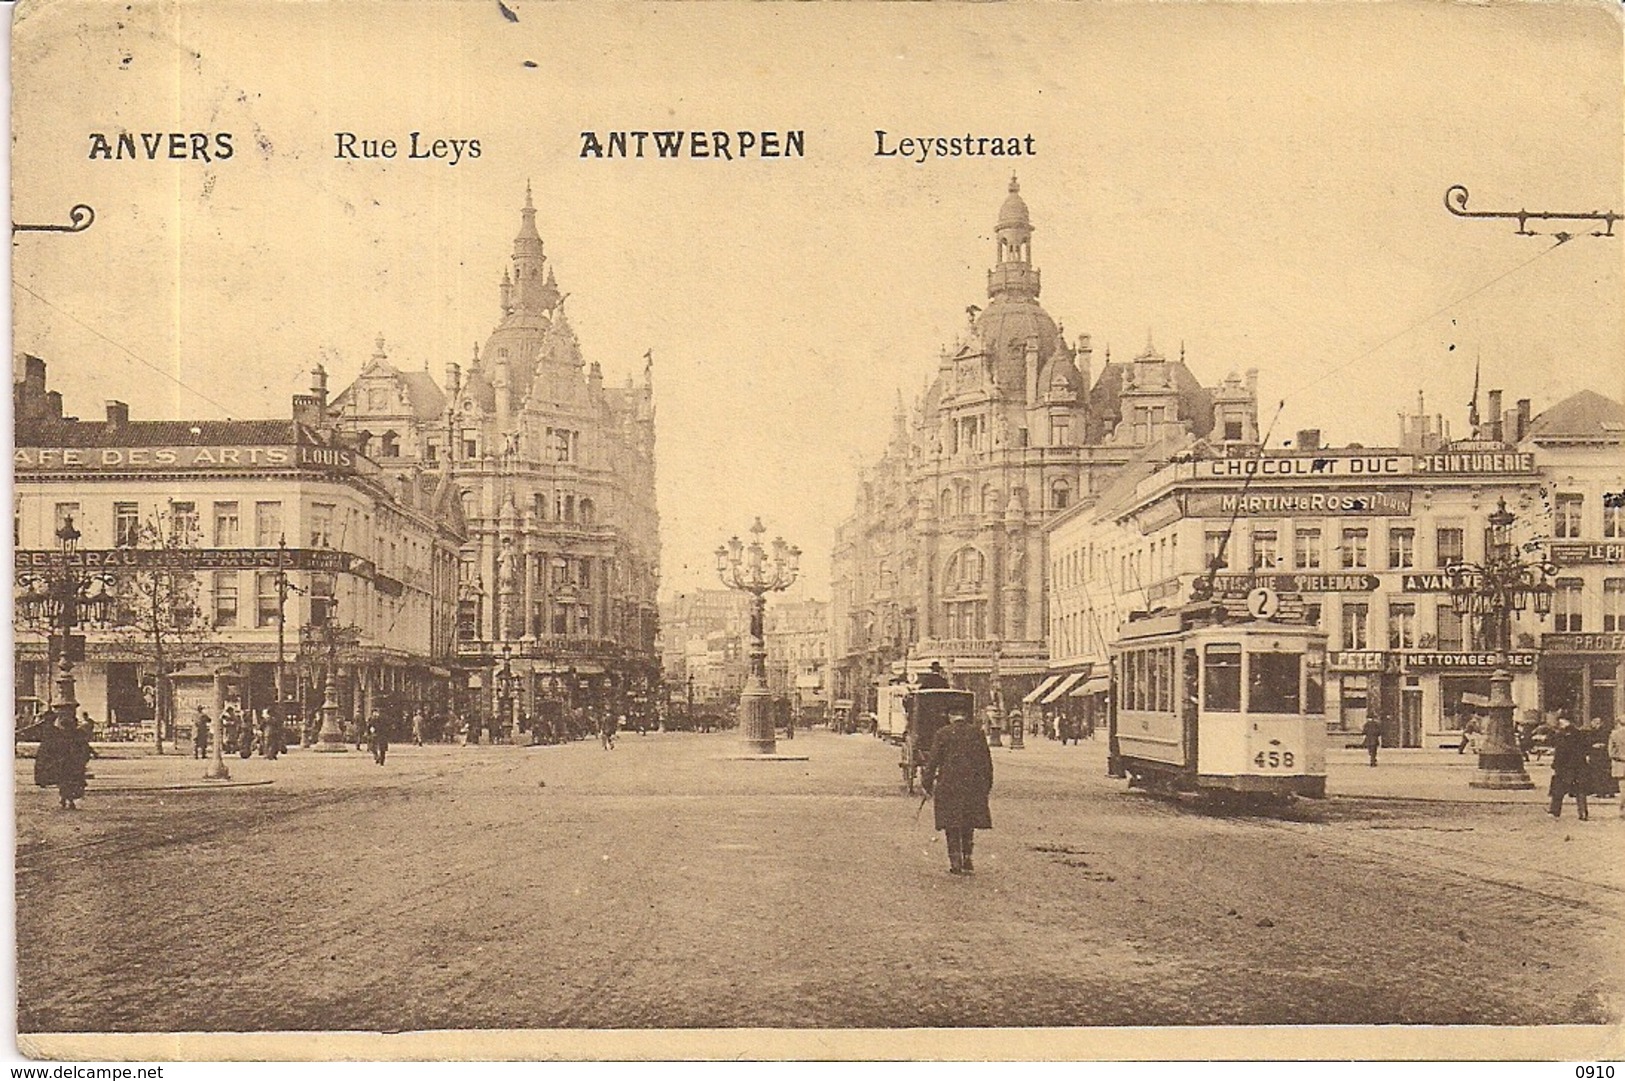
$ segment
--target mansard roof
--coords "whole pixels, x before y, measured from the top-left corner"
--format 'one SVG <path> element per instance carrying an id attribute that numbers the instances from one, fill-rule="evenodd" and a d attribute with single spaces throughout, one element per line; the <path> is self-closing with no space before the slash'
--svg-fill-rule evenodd
<path id="1" fill-rule="evenodd" d="M 118 422 L 66 419 L 20 420 L 14 430 L 14 446 L 92 447 L 289 444 L 321 446 L 330 442 L 310 426 L 288 419 L 256 420 L 151 420 Z"/>
<path id="2" fill-rule="evenodd" d="M 1625 405 L 1592 390 L 1583 390 L 1568 397 L 1537 415 L 1530 424 L 1529 437 L 1533 439 L 1608 441 L 1618 442 L 1625 438 Z"/>
<path id="3" fill-rule="evenodd" d="M 1202 386 L 1182 360 L 1167 361 L 1182 420 L 1188 421 L 1193 434 L 1198 437 L 1208 436 L 1213 426 L 1213 392 Z M 1101 428 L 1090 432 L 1090 439 L 1097 442 L 1122 418 L 1120 402 L 1124 370 L 1133 366 L 1134 362 L 1112 361 L 1105 366 L 1089 395 L 1093 422 Z"/>

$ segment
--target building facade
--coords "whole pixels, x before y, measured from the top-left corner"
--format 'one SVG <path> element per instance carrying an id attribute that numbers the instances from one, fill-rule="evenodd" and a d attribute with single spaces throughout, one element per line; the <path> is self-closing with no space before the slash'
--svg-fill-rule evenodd
<path id="1" fill-rule="evenodd" d="M 1215 596 L 1235 600 L 1263 584 L 1282 596 L 1282 617 L 1318 626 L 1328 634 L 1328 727 L 1353 740 L 1368 716 L 1378 717 L 1388 746 L 1456 746 L 1475 702 L 1486 701 L 1496 654 L 1451 603 L 1449 565 L 1484 560 L 1488 517 L 1503 500 L 1515 516 L 1512 539 L 1528 558 L 1543 554 L 1562 566 L 1553 615 L 1544 625 L 1532 611 L 1516 615 L 1510 659 L 1519 721 L 1562 707 L 1572 715 L 1618 709 L 1617 654 L 1602 655 L 1610 640 L 1586 636 L 1586 626 L 1622 626 L 1608 590 L 1625 582 L 1608 572 L 1604 493 L 1621 482 L 1617 440 L 1611 455 L 1598 435 L 1597 402 L 1578 410 L 1571 399 L 1532 419 L 1525 400 L 1503 415 L 1495 392 L 1488 423 L 1476 426 L 1472 439 L 1446 442 L 1443 425 L 1420 414 L 1402 418 L 1402 443 L 1386 448 L 1318 448 L 1314 433 L 1300 433 L 1293 451 L 1221 450 L 1196 442 L 1169 462 L 1056 519 L 1050 526 L 1050 640 L 1056 673 L 1105 667 L 1107 646 L 1131 612 L 1178 606 L 1211 571 Z M 1560 441 L 1573 459 L 1565 472 L 1551 452 Z M 1566 673 L 1561 691 L 1548 673 Z M 1596 562 L 1577 569 L 1577 555 Z"/>
<path id="2" fill-rule="evenodd" d="M 832 695 L 838 708 L 873 709 L 873 682 L 901 662 L 913 669 L 940 661 L 958 683 L 987 698 L 996 684 L 1009 703 L 1042 677 L 1047 667 L 1044 524 L 1104 489 L 1123 467 L 1157 445 L 1195 435 L 1221 444 L 1257 441 L 1257 414 L 1253 372 L 1204 388 L 1181 358 L 1170 361 L 1151 344 L 1130 362 L 1112 362 L 1108 348 L 1097 377 L 1090 335 L 1070 339 L 1039 303 L 1040 272 L 1033 260 L 1033 224 L 1014 178 L 995 222 L 994 266 L 987 272 L 986 307 L 968 306 L 968 321 L 956 341 L 941 351 L 936 374 L 911 410 L 899 398 L 888 443 L 880 459 L 861 475 L 854 511 L 836 530 L 832 559 L 831 636 Z"/>
<path id="3" fill-rule="evenodd" d="M 74 565 L 83 575 L 103 576 L 118 598 L 105 625 L 85 628 L 85 657 L 75 670 L 77 699 L 98 725 L 124 735 L 150 734 L 158 720 L 187 723 L 201 705 L 213 716 L 227 700 L 249 710 L 274 704 L 280 670 L 285 699 L 297 699 L 306 718 L 320 705 L 327 666 L 335 665 L 341 717 L 354 720 L 376 707 L 396 715 L 445 712 L 454 657 L 461 509 L 449 482 L 428 476 L 400 485 L 338 436 L 326 421 L 325 378 L 318 367 L 312 394 L 295 396 L 290 418 L 271 420 L 131 421 L 124 403 L 108 402 L 104 421 L 63 416 L 61 395 L 46 388 L 46 363 L 26 355 L 14 383 L 14 536 L 19 600 L 65 572 L 58 532 L 70 518 L 79 535 Z M 20 603 L 14 632 L 18 703 L 47 703 L 53 696 L 49 627 L 29 621 Z"/>
<path id="4" fill-rule="evenodd" d="M 1588 390 L 1567 398 L 1534 418 L 1522 446 L 1534 452 L 1544 480 L 1545 495 L 1541 505 L 1543 533 L 1550 538 L 1549 557 L 1559 568 L 1553 615 L 1540 637 L 1540 676 L 1543 712 L 1561 712 L 1576 720 L 1613 722 L 1625 715 L 1625 544 L 1625 405 Z"/>
<path id="5" fill-rule="evenodd" d="M 770 695 L 791 701 L 799 718 L 821 718 L 827 714 L 826 678 L 828 665 L 829 605 L 824 600 L 783 600 L 769 603 L 766 610 L 765 634 L 767 682 Z"/>
<path id="6" fill-rule="evenodd" d="M 468 528 L 461 555 L 458 669 L 464 709 L 489 716 L 497 707 L 499 678 L 518 681 L 516 694 L 500 696 L 503 707 L 530 716 L 543 698 L 611 709 L 653 693 L 661 675 L 657 649 L 660 536 L 654 489 L 655 437 L 651 355 L 645 355 L 641 381 L 607 385 L 598 362 L 585 361 L 535 224 L 535 209 L 528 186 L 511 258 L 500 283 L 497 324 L 467 365 L 447 364 L 443 388 L 425 371 L 404 371 L 391 363 L 381 338 L 369 363 L 333 403 L 338 427 L 396 483 L 409 484 L 422 477 L 450 478 Z"/>
<path id="7" fill-rule="evenodd" d="M 662 669 L 669 693 L 685 698 L 691 692 L 696 704 L 720 709 L 736 699 L 745 677 L 748 659 L 751 597 L 743 592 L 719 587 L 673 593 L 660 604 L 660 634 Z"/>

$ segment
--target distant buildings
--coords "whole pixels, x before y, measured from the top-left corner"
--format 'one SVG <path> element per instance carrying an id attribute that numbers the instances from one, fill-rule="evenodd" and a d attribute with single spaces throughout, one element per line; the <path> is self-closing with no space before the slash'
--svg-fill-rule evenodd
<path id="1" fill-rule="evenodd" d="M 681 696 L 693 691 L 695 702 L 716 705 L 731 702 L 738 694 L 745 678 L 749 649 L 750 597 L 741 591 L 719 588 L 674 593 L 660 605 L 662 671 L 669 692 Z"/>
<path id="2" fill-rule="evenodd" d="M 1043 678 L 1048 662 L 1045 609 L 1045 522 L 1107 489 L 1125 466 L 1164 444 L 1199 437 L 1216 446 L 1256 444 L 1258 436 L 1254 375 L 1233 375 L 1215 386 L 1203 386 L 1180 357 L 1171 361 L 1149 343 L 1132 361 L 1111 361 L 1109 349 L 1097 376 L 1090 336 L 1069 338 L 1039 303 L 1040 273 L 1033 261 L 1031 218 L 1014 179 L 994 225 L 995 265 L 988 271 L 986 308 L 970 305 L 962 334 L 940 354 L 937 373 L 910 411 L 898 401 L 889 442 L 881 458 L 861 476 L 853 513 L 837 529 L 832 558 L 831 639 L 832 694 L 839 708 L 871 708 L 873 681 L 903 660 L 915 669 L 939 660 L 957 683 L 988 696 L 997 676 L 1009 704 Z"/>
<path id="3" fill-rule="evenodd" d="M 777 599 L 767 605 L 765 638 L 768 689 L 773 696 L 787 698 L 799 703 L 803 714 L 811 710 L 821 714 L 829 702 L 826 693 L 829 635 L 829 605 L 825 601 Z"/>

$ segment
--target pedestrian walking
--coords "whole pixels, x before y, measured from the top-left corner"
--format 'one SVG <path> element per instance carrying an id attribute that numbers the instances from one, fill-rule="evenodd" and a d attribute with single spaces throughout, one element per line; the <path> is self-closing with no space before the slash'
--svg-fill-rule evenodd
<path id="1" fill-rule="evenodd" d="M 1612 776 L 1608 744 L 1611 726 L 1602 717 L 1596 716 L 1590 725 L 1581 730 L 1586 742 L 1586 778 L 1588 795 L 1603 798 L 1612 798 L 1618 794 L 1618 787 Z"/>
<path id="2" fill-rule="evenodd" d="M 56 773 L 61 809 L 77 810 L 77 801 L 83 798 L 87 785 L 87 765 L 94 753 L 90 745 L 87 733 L 79 728 L 70 715 L 62 734 Z"/>
<path id="3" fill-rule="evenodd" d="M 1458 746 L 1458 754 L 1463 754 L 1471 747 L 1476 754 L 1481 728 L 1477 715 L 1473 714 L 1469 716 L 1464 725 L 1461 742 Z"/>
<path id="4" fill-rule="evenodd" d="M 949 723 L 940 729 L 933 740 L 921 778 L 923 790 L 933 801 L 935 828 L 946 833 L 950 874 L 967 874 L 973 871 L 974 830 L 992 828 L 988 798 L 993 782 L 993 764 L 986 738 L 964 711 L 949 713 Z"/>
<path id="5" fill-rule="evenodd" d="M 368 746 L 376 764 L 381 766 L 385 764 L 388 748 L 388 737 L 387 726 L 380 711 L 375 708 L 369 716 L 368 731 Z"/>
<path id="6" fill-rule="evenodd" d="M 194 758 L 203 759 L 207 757 L 209 741 L 209 731 L 211 720 L 203 707 L 200 703 L 196 708 L 193 727 Z"/>
<path id="7" fill-rule="evenodd" d="M 282 706 L 278 704 L 266 713 L 266 733 L 263 751 L 268 760 L 274 761 L 285 748 L 284 731 L 282 716 Z"/>
<path id="8" fill-rule="evenodd" d="M 415 746 L 423 747 L 424 739 L 424 718 L 421 708 L 413 711 L 411 722 L 413 742 Z"/>
<path id="9" fill-rule="evenodd" d="M 48 712 L 43 715 L 34 767 L 35 782 L 38 787 L 47 788 L 57 785 L 64 744 L 64 734 L 52 713 Z"/>
<path id="10" fill-rule="evenodd" d="M 1560 716 L 1556 722 L 1556 729 L 1552 737 L 1552 777 L 1549 790 L 1550 802 L 1549 813 L 1555 818 L 1560 818 L 1565 797 L 1571 794 L 1575 797 L 1579 820 L 1588 820 L 1586 764 L 1587 739 L 1584 733 L 1576 729 L 1566 717 Z"/>
<path id="11" fill-rule="evenodd" d="M 602 748 L 606 750 L 613 750 L 615 744 L 616 722 L 614 716 L 606 710 L 599 717 L 599 731 Z"/>
<path id="12" fill-rule="evenodd" d="M 1625 817 L 1625 784 L 1618 783 L 1625 779 L 1625 724 L 1616 723 L 1611 730 L 1608 741 L 1608 754 L 1611 766 L 1611 775 L 1620 790 L 1619 811 L 1620 817 Z"/>
<path id="13" fill-rule="evenodd" d="M 237 730 L 237 751 L 240 758 L 245 760 L 252 757 L 255 739 L 255 726 L 252 712 L 245 710 L 235 718 Z"/>
<path id="14" fill-rule="evenodd" d="M 1378 763 L 1378 751 L 1381 741 L 1381 722 L 1374 716 L 1368 718 L 1362 726 L 1363 744 L 1368 753 L 1370 767 L 1376 767 Z"/>

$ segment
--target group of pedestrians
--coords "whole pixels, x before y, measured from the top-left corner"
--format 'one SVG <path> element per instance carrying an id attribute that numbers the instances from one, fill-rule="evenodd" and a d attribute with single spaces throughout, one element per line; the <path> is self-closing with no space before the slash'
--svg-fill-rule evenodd
<path id="1" fill-rule="evenodd" d="M 1625 817 L 1625 747 L 1625 725 L 1606 726 L 1600 721 L 1588 727 L 1576 727 L 1567 717 L 1559 716 L 1552 728 L 1549 738 L 1552 749 L 1552 776 L 1548 793 L 1550 801 L 1549 812 L 1554 818 L 1560 817 L 1564 801 L 1571 795 L 1575 800 L 1578 818 L 1583 821 L 1589 819 L 1588 796 L 1619 794 L 1618 815 Z"/>
<path id="2" fill-rule="evenodd" d="M 59 808 L 67 810 L 78 810 L 78 800 L 83 798 L 87 787 L 88 763 L 96 754 L 90 743 L 90 728 L 88 714 L 81 726 L 70 712 L 59 727 L 54 718 L 47 715 L 43 723 L 35 758 L 34 770 L 35 782 L 39 787 L 56 787 L 59 794 Z"/>

